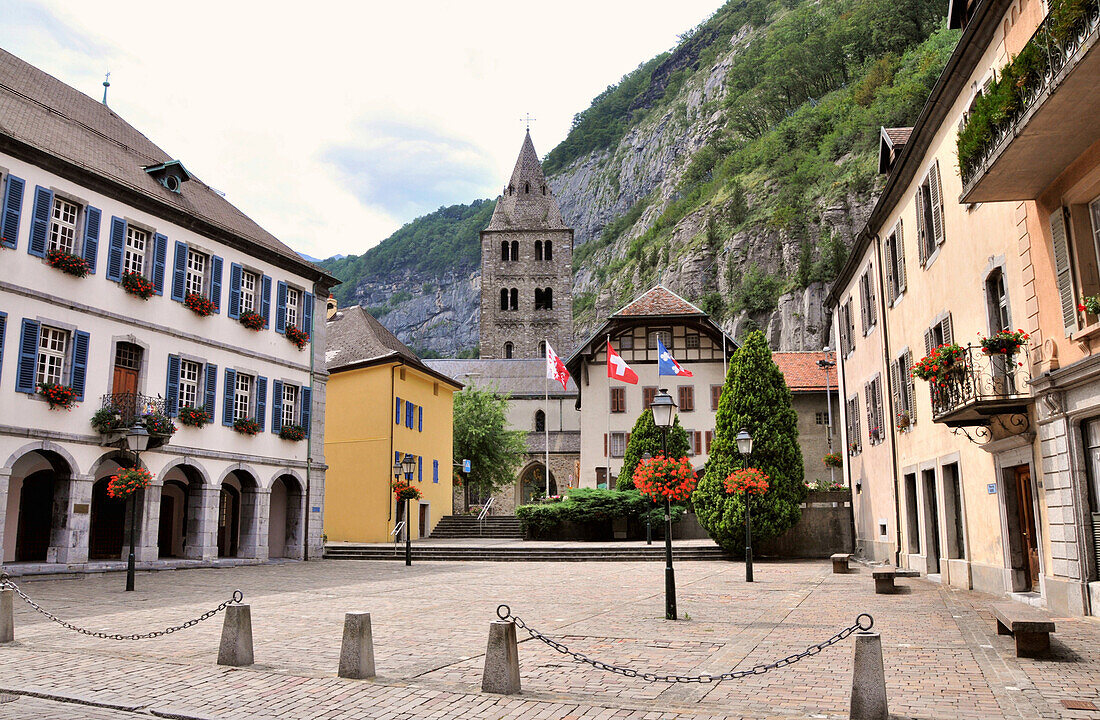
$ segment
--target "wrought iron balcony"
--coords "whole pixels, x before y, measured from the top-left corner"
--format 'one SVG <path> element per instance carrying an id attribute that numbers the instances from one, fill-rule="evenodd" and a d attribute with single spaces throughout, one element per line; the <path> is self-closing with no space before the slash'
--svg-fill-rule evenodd
<path id="1" fill-rule="evenodd" d="M 992 416 L 1026 414 L 1032 401 L 1029 385 L 1031 380 L 1030 365 L 1026 346 L 1022 346 L 1014 355 L 1000 354 L 986 355 L 980 346 L 967 346 L 963 351 L 962 361 L 956 363 L 956 369 L 930 386 L 933 420 L 953 427 L 988 426 Z"/>
<path id="2" fill-rule="evenodd" d="M 136 424 L 142 424 L 150 433 L 148 449 L 153 449 L 168 443 L 172 433 L 157 432 L 155 424 L 171 421 L 167 418 L 165 400 L 161 396 L 154 397 L 136 393 L 114 393 L 101 396 L 101 412 L 108 411 L 102 431 L 104 445 L 124 446 L 126 432 Z"/>

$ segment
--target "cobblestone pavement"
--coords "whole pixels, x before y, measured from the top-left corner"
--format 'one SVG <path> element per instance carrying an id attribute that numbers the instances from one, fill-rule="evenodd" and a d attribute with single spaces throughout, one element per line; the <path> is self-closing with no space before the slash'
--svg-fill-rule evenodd
<path id="1" fill-rule="evenodd" d="M 418 563 L 410 568 L 395 562 L 325 561 L 258 566 L 138 573 L 136 592 L 125 594 L 123 574 L 18 580 L 26 592 L 58 615 L 86 627 L 126 633 L 160 629 L 199 615 L 241 588 L 252 610 L 256 665 L 242 670 L 215 665 L 222 616 L 181 632 L 151 640 L 124 642 L 88 638 L 50 623 L 16 598 L 16 644 L 0 647 L 0 692 L 18 697 L 0 704 L 0 718 L 336 718 L 402 720 L 410 718 L 634 718 L 638 719 L 845 717 L 851 680 L 851 639 L 785 669 L 721 684 L 665 685 L 601 672 L 579 664 L 519 631 L 523 694 L 507 697 L 479 693 L 488 624 L 502 601 L 534 627 L 577 650 L 609 662 L 665 673 L 714 674 L 784 657 L 826 639 L 868 611 L 882 634 L 890 708 L 897 718 L 1100 718 L 1100 712 L 1066 710 L 1062 700 L 1100 701 L 1100 622 L 1059 617 L 1053 659 L 1015 659 L 1011 638 L 996 635 L 989 605 L 998 598 L 946 588 L 923 580 L 900 581 L 911 591 L 895 596 L 875 595 L 869 570 L 833 576 L 828 562 L 757 562 L 754 584 L 745 584 L 741 563 L 683 562 L 676 566 L 680 621 L 663 619 L 663 563 Z M 335 678 L 344 612 L 371 612 L 379 678 L 373 682 Z"/>

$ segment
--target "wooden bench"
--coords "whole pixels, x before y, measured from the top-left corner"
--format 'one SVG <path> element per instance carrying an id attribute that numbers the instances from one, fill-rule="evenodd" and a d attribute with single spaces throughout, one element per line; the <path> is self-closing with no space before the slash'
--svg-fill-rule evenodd
<path id="1" fill-rule="evenodd" d="M 897 588 L 894 583 L 895 578 L 902 578 L 919 577 L 920 573 L 916 570 L 910 570 L 892 567 L 883 567 L 872 570 L 872 574 L 875 584 L 875 590 L 876 594 L 891 594 L 897 592 Z"/>
<path id="2" fill-rule="evenodd" d="M 1046 613 L 1024 604 L 1015 602 L 995 603 L 992 608 L 997 624 L 997 632 L 1001 635 L 1012 634 L 1015 639 L 1017 657 L 1039 657 L 1048 654 L 1050 650 L 1050 633 L 1055 631 L 1055 623 Z"/>
<path id="3" fill-rule="evenodd" d="M 844 574 L 849 572 L 849 561 L 851 558 L 851 554 L 845 553 L 839 553 L 831 555 L 834 574 Z"/>

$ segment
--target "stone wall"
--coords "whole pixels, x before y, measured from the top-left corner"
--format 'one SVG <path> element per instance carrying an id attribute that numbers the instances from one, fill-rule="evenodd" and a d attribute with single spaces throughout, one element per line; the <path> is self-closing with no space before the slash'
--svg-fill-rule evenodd
<path id="1" fill-rule="evenodd" d="M 754 555 L 791 558 L 824 558 L 836 553 L 854 551 L 854 534 L 851 510 L 851 491 L 810 492 L 802 506 L 802 517 L 798 523 L 782 535 L 754 546 Z"/>

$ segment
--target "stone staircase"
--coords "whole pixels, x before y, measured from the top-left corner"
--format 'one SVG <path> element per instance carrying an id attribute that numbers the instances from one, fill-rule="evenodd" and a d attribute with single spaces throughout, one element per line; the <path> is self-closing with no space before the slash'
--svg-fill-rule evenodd
<path id="1" fill-rule="evenodd" d="M 520 547 L 514 546 L 497 547 L 480 545 L 462 546 L 457 543 L 452 546 L 412 544 L 412 560 L 421 561 L 557 562 L 609 562 L 642 561 L 659 562 L 664 559 L 664 546 L 659 542 L 649 545 L 632 544 L 619 547 L 607 545 L 556 547 L 552 541 L 533 541 Z M 404 546 L 358 545 L 341 543 L 325 545 L 324 555 L 326 559 L 383 560 L 404 560 Z M 729 561 L 734 559 L 717 546 L 674 546 L 673 553 L 674 561 Z"/>
<path id="2" fill-rule="evenodd" d="M 448 515 L 441 518 L 430 534 L 431 538 L 455 539 L 462 538 L 482 538 L 523 539 L 523 533 L 519 519 L 514 516 L 487 516 L 480 524 L 476 516 L 464 515 Z"/>

